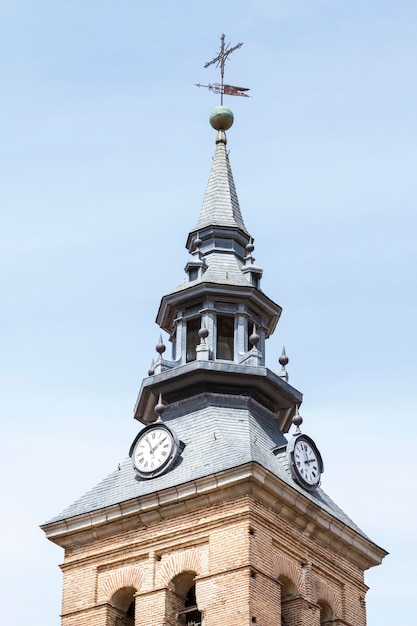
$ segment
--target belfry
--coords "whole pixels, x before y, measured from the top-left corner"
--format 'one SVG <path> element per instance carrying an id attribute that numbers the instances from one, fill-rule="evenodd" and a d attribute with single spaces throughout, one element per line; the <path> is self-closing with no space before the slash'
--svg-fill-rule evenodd
<path id="1" fill-rule="evenodd" d="M 221 105 L 214 110 L 209 120 L 216 132 L 214 158 L 200 214 L 185 243 L 190 255 L 181 284 L 162 297 L 156 320 L 162 332 L 148 376 L 143 380 L 134 410 L 139 432 L 130 447 L 129 458 L 92 490 L 42 526 L 48 539 L 65 548 L 61 626 L 148 626 L 201 625 L 318 626 L 323 625 L 366 626 L 364 570 L 379 564 L 387 553 L 368 538 L 320 488 L 323 461 L 317 445 L 305 432 L 299 410 L 303 395 L 288 383 L 285 350 L 280 359 L 281 369 L 273 371 L 265 365 L 266 340 L 274 332 L 282 309 L 261 290 L 262 270 L 255 262 L 253 239 L 243 220 L 229 160 L 226 133 L 233 125 L 233 113 Z"/>

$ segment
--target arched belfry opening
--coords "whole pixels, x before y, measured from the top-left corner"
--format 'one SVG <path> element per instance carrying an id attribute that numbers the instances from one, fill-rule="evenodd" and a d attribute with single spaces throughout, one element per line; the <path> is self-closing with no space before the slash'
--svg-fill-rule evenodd
<path id="1" fill-rule="evenodd" d="M 296 600 L 298 596 L 297 589 L 291 580 L 285 576 L 280 576 L 278 580 L 281 585 L 281 626 L 290 626 L 294 623 L 294 620 L 297 616 Z"/>
<path id="2" fill-rule="evenodd" d="M 201 626 L 203 623 L 203 619 L 202 612 L 199 610 L 196 596 L 195 573 L 193 572 L 183 572 L 174 578 L 172 582 L 174 587 L 174 591 L 178 599 L 176 615 L 179 624 L 183 626 Z"/>
<path id="3" fill-rule="evenodd" d="M 319 601 L 318 604 L 320 608 L 320 626 L 330 626 L 335 623 L 335 617 L 332 609 L 327 603 L 323 601 Z"/>
<path id="4" fill-rule="evenodd" d="M 136 589 L 133 587 L 123 587 L 114 593 L 110 601 L 110 622 L 111 626 L 135 626 L 135 597 Z"/>
<path id="5" fill-rule="evenodd" d="M 183 623 L 188 626 L 197 626 L 201 625 L 202 621 L 202 614 L 199 610 L 197 605 L 195 585 L 194 583 L 187 593 L 185 599 L 184 606 Z"/>

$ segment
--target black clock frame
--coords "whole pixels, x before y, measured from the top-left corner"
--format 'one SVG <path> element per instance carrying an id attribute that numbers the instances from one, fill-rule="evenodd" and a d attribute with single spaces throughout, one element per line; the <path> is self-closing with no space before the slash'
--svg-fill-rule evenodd
<path id="1" fill-rule="evenodd" d="M 135 438 L 129 450 L 129 455 L 132 461 L 132 464 L 137 474 L 144 479 L 151 479 L 161 475 L 170 469 L 176 461 L 180 451 L 180 443 L 178 437 L 175 432 L 166 425 L 160 422 L 155 422 L 144 427 Z M 154 470 L 147 472 L 137 468 L 134 461 L 136 447 L 138 443 L 146 434 L 155 429 L 163 429 L 167 431 L 172 443 L 170 454 L 161 466 Z"/>
<path id="2" fill-rule="evenodd" d="M 300 434 L 292 437 L 287 445 L 287 450 L 288 460 L 292 477 L 301 487 L 308 491 L 313 492 L 319 487 L 322 473 L 324 472 L 324 466 L 321 455 L 314 441 L 308 436 L 304 434 Z M 296 443 L 301 440 L 306 441 L 314 451 L 319 465 L 319 477 L 317 483 L 311 484 L 304 480 L 297 468 L 294 457 L 294 452 Z"/>

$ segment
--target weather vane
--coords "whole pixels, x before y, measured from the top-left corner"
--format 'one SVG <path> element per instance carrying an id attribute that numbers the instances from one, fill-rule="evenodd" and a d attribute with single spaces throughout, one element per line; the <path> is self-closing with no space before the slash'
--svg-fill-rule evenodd
<path id="1" fill-rule="evenodd" d="M 196 86 L 207 88 L 215 93 L 221 94 L 221 105 L 223 105 L 223 98 L 224 94 L 228 95 L 250 97 L 246 92 L 250 90 L 248 88 L 240 87 L 224 84 L 224 69 L 226 61 L 231 53 L 242 46 L 244 43 L 239 43 L 231 48 L 229 43 L 225 47 L 225 35 L 222 33 L 220 51 L 218 55 L 210 61 L 205 64 L 203 68 L 208 68 L 211 64 L 216 64 L 216 68 L 220 67 L 221 75 L 221 83 L 207 84 L 209 85 L 196 84 Z"/>

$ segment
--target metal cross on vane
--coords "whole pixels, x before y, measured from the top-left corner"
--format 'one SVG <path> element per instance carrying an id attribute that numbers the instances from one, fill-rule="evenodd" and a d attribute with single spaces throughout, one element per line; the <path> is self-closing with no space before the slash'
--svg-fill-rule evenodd
<path id="1" fill-rule="evenodd" d="M 248 88 L 240 87 L 224 84 L 224 71 L 225 63 L 229 55 L 237 49 L 241 47 L 244 43 L 239 43 L 231 48 L 229 43 L 225 47 L 225 35 L 222 33 L 221 40 L 221 46 L 219 54 L 213 59 L 205 64 L 203 68 L 208 68 L 211 64 L 216 64 L 216 68 L 220 66 L 221 74 L 221 83 L 207 84 L 209 85 L 196 84 L 196 86 L 208 88 L 210 90 L 221 95 L 221 105 L 223 105 L 223 96 L 224 94 L 228 95 L 250 97 L 246 92 L 250 90 Z"/>

